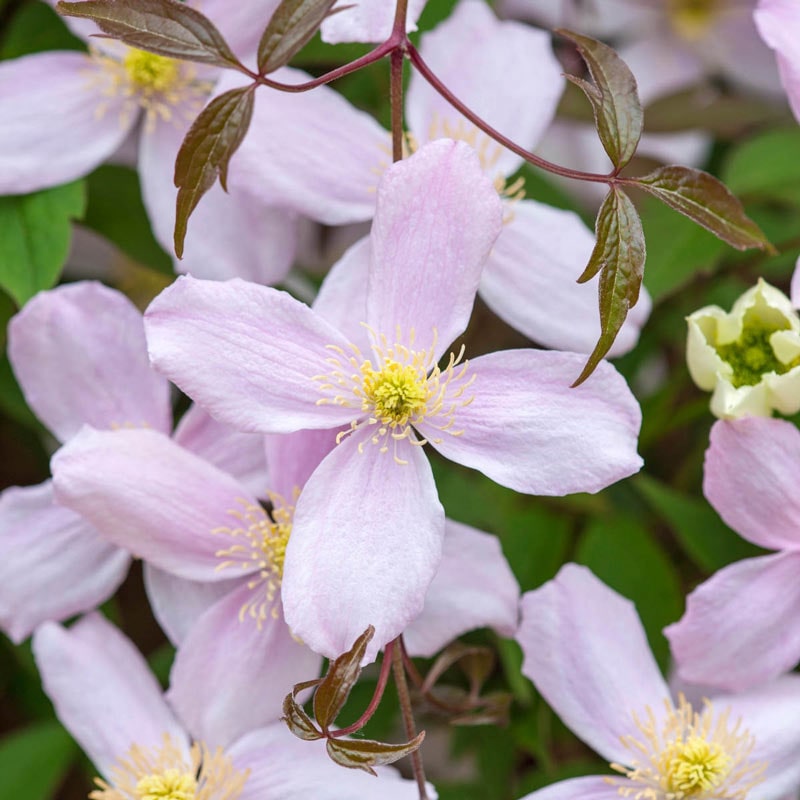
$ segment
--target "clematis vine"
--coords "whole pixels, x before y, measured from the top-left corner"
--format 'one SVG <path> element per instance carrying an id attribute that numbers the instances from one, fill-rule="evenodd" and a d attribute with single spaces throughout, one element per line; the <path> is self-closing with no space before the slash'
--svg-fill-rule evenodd
<path id="1" fill-rule="evenodd" d="M 34 653 L 45 691 L 52 700 L 60 720 L 85 751 L 99 772 L 92 800 L 183 800 L 200 797 L 204 800 L 293 800 L 312 796 L 326 800 L 351 800 L 356 797 L 370 797 L 375 790 L 390 800 L 411 800 L 418 797 L 415 782 L 403 780 L 394 769 L 380 766 L 377 785 L 374 778 L 356 770 L 342 770 L 331 762 L 320 743 L 300 742 L 276 719 L 231 738 L 227 721 L 240 715 L 244 707 L 231 704 L 216 710 L 215 723 L 200 737 L 195 729 L 169 706 L 145 661 L 132 643 L 100 615 L 93 613 L 67 629 L 50 622 L 43 625 L 34 636 Z M 217 701 L 213 692 L 194 695 L 201 716 L 206 705 Z M 434 788 L 427 787 L 432 798 L 437 797 Z"/>
<path id="2" fill-rule="evenodd" d="M 692 378 L 701 389 L 712 391 L 711 412 L 720 418 L 734 418 L 746 415 L 769 416 L 774 409 L 784 414 L 792 414 L 800 410 L 800 319 L 789 298 L 760 278 L 758 284 L 743 294 L 728 313 L 717 306 L 707 306 L 688 316 L 687 363 Z"/>
<path id="3" fill-rule="evenodd" d="M 167 435 L 173 426 L 168 383 L 149 366 L 140 312 L 122 294 L 94 282 L 80 282 L 38 294 L 12 320 L 9 327 L 9 357 L 29 405 L 60 442 L 69 442 L 86 425 L 112 430 L 112 436 L 132 428 L 144 428 Z M 91 524 L 55 501 L 51 480 L 36 487 L 11 487 L 0 494 L 0 625 L 15 642 L 26 638 L 38 624 L 50 619 L 61 620 L 96 607 L 111 596 L 127 574 L 131 555 L 105 541 Z M 177 443 L 236 475 L 247 485 L 263 483 L 265 470 L 263 448 L 257 436 L 242 435 L 214 421 L 198 407 L 191 408 L 173 434 Z"/>
<path id="4" fill-rule="evenodd" d="M 642 797 L 663 800 L 679 797 L 700 800 L 759 798 L 775 800 L 796 789 L 800 776 L 800 734 L 793 722 L 800 708 L 800 677 L 788 676 L 743 694 L 717 696 L 695 709 L 681 694 L 675 702 L 648 647 L 646 635 L 632 604 L 607 587 L 587 569 L 567 563 L 553 580 L 522 597 L 522 618 L 517 638 L 524 652 L 523 670 L 569 728 L 610 762 L 614 775 L 583 777 L 560 782 L 526 796 L 523 800 L 559 800 L 569 798 L 600 800 L 623 797 Z"/>
<path id="5" fill-rule="evenodd" d="M 410 78 L 405 113 L 408 130 L 406 145 L 410 152 L 439 137 L 464 141 L 473 147 L 487 176 L 492 180 L 503 203 L 504 227 L 488 258 L 478 291 L 483 299 L 505 322 L 544 346 L 585 353 L 592 350 L 601 330 L 596 315 L 597 283 L 577 284 L 577 271 L 588 261 L 596 239 L 576 214 L 549 207 L 525 196 L 524 179 L 513 177 L 523 160 L 488 137 L 458 112 L 414 70 Z M 274 98 L 284 113 L 276 115 L 272 104 L 256 108 L 250 133 L 231 164 L 232 174 L 261 175 L 261 200 L 286 205 L 329 225 L 369 220 L 375 212 L 375 185 L 389 162 L 388 136 L 369 118 L 328 89 L 328 94 L 311 93 L 306 97 Z M 525 147 L 533 148 L 551 122 L 564 84 L 561 68 L 552 51 L 550 36 L 515 22 L 500 22 L 482 0 L 462 0 L 445 22 L 422 38 L 419 52 L 448 89 L 494 127 Z M 632 349 L 651 308 L 645 291 L 610 352 L 617 355 Z M 508 75 L 526 75 L 524 101 L 507 102 Z M 234 86 L 240 76 L 232 75 L 222 81 Z M 329 26 L 349 11 L 332 16 L 325 24 Z"/>
<path id="6" fill-rule="evenodd" d="M 113 155 L 127 137 L 138 130 L 138 168 L 143 198 L 156 237 L 168 253 L 172 251 L 176 191 L 172 179 L 177 152 L 190 124 L 214 92 L 222 70 L 138 50 L 111 39 L 97 37 L 94 22 L 70 20 L 70 26 L 89 46 L 89 52 L 40 52 L 0 64 L 0 113 L 7 121 L 0 133 L 0 194 L 23 194 L 82 177 Z M 188 239 L 183 261 L 176 261 L 176 269 L 214 279 L 239 275 L 267 282 L 277 282 L 288 272 L 295 250 L 295 214 L 260 204 L 245 179 L 232 178 L 229 195 L 215 186 L 200 205 Z M 261 0 L 235 8 L 218 0 L 203 0 L 195 5 L 217 24 L 234 50 L 247 55 L 256 48 L 258 31 L 278 5 L 277 0 Z M 56 115 L 62 124 L 51 124 Z"/>
<path id="7" fill-rule="evenodd" d="M 800 566 L 800 512 L 796 500 L 796 485 L 800 469 L 800 433 L 792 423 L 777 419 L 748 417 L 715 422 L 705 459 L 704 492 L 710 503 L 730 526 L 748 540 L 761 547 L 781 552 L 738 561 L 720 570 L 689 594 L 684 618 L 664 630 L 669 637 L 681 677 L 693 682 L 735 690 L 756 686 L 791 669 L 800 659 L 800 626 L 796 620 L 800 599 L 797 590 L 797 577 Z"/>
<path id="8" fill-rule="evenodd" d="M 235 281 L 223 284 L 181 279 L 155 299 L 147 313 L 148 340 L 154 365 L 220 418 L 244 430 L 286 432 L 303 428 L 341 428 L 338 445 L 313 473 L 298 500 L 284 568 L 283 599 L 287 622 L 295 635 L 326 656 L 339 655 L 371 623 L 377 629 L 372 652 L 398 635 L 421 610 L 423 597 L 440 563 L 444 518 L 422 444 L 427 443 L 445 455 L 521 492 L 548 494 L 595 491 L 637 470 L 641 462 L 635 451 L 640 410 L 618 373 L 605 363 L 592 380 L 577 390 L 566 388 L 581 368 L 579 355 L 526 350 L 500 352 L 465 363 L 462 350 L 441 360 L 447 347 L 466 327 L 484 261 L 502 224 L 500 200 L 470 147 L 442 139 L 388 169 L 381 183 L 373 228 L 365 319 L 365 349 L 308 307 L 276 290 Z"/>

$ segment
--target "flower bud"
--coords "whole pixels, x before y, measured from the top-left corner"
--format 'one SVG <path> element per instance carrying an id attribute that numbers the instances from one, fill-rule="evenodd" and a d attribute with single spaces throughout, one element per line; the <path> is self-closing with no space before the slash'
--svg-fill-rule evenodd
<path id="1" fill-rule="evenodd" d="M 770 416 L 773 410 L 789 415 L 800 411 L 800 319 L 787 296 L 760 278 L 758 284 L 743 294 L 728 313 L 717 306 L 707 306 L 688 316 L 687 364 L 693 380 L 702 389 L 712 391 L 711 412 L 719 418 L 738 418 L 746 415 Z"/>

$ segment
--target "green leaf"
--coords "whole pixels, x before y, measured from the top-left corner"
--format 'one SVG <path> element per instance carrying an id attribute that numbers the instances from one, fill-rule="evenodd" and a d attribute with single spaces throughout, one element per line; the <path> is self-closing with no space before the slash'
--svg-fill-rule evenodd
<path id="1" fill-rule="evenodd" d="M 335 0 L 282 0 L 269 22 L 261 38 L 258 49 L 258 68 L 261 75 L 267 74 L 287 64 L 291 59 L 314 35 L 333 6 Z"/>
<path id="2" fill-rule="evenodd" d="M 86 44 L 70 32 L 65 23 L 55 12 L 53 8 L 43 2 L 22 5 L 5 25 L 0 42 L 0 59 L 10 59 L 37 52 L 49 50 L 86 50 Z"/>
<path id="3" fill-rule="evenodd" d="M 337 739 L 329 738 L 326 743 L 328 754 L 337 764 L 350 768 L 361 769 L 374 775 L 378 774 L 371 767 L 390 764 L 412 753 L 419 748 L 425 736 L 425 732 L 421 731 L 415 738 L 408 742 L 400 744 L 392 744 L 362 739 Z"/>
<path id="4" fill-rule="evenodd" d="M 785 200 L 800 206 L 800 130 L 796 126 L 789 129 L 772 130 L 743 142 L 731 152 L 723 168 L 722 177 L 727 186 L 738 195 L 756 196 L 761 198 Z"/>
<path id="5" fill-rule="evenodd" d="M 82 217 L 85 207 L 85 186 L 82 180 L 30 194 L 0 197 L 0 284 L 20 306 L 39 291 L 54 286 L 67 256 L 71 239 L 71 221 Z"/>
<path id="6" fill-rule="evenodd" d="M 611 347 L 630 309 L 637 302 L 642 281 L 646 253 L 644 236 L 639 216 L 628 196 L 616 186 L 612 186 L 598 213 L 595 227 L 597 240 L 588 265 L 578 280 L 581 284 L 600 272 L 599 297 L 601 335 L 583 370 L 573 386 L 577 386 L 588 378 Z"/>
<path id="7" fill-rule="evenodd" d="M 762 554 L 764 551 L 740 537 L 725 524 L 713 508 L 703 500 L 676 490 L 644 474 L 639 474 L 632 483 L 651 506 L 666 522 L 687 554 L 698 567 L 710 574 L 737 560 Z"/>
<path id="8" fill-rule="evenodd" d="M 678 577 L 670 561 L 650 534 L 647 528 L 637 521 L 622 515 L 590 524 L 579 542 L 575 560 L 591 569 L 595 575 L 621 594 L 634 601 L 656 658 L 663 667 L 668 662 L 669 648 L 661 632 L 661 628 L 680 617 L 683 607 L 683 594 Z"/>
<path id="9" fill-rule="evenodd" d="M 325 733 L 338 716 L 361 672 L 361 665 L 368 645 L 375 633 L 374 626 L 369 626 L 365 632 L 358 637 L 351 648 L 332 662 L 326 675 L 319 685 L 314 696 L 314 716 Z"/>
<path id="10" fill-rule="evenodd" d="M 238 66 L 239 62 L 221 34 L 210 20 L 189 5 L 178 0 L 82 0 L 78 2 L 67 2 L 60 0 L 55 8 L 63 15 L 92 19 L 104 33 L 133 47 L 168 57 L 224 67 Z"/>
<path id="11" fill-rule="evenodd" d="M 635 153 L 643 129 L 643 113 L 634 76 L 628 67 L 612 48 L 594 39 L 563 29 L 555 29 L 557 33 L 573 42 L 587 65 L 594 84 L 572 75 L 565 76 L 582 89 L 592 104 L 599 137 L 617 172 L 629 162 Z"/>
<path id="12" fill-rule="evenodd" d="M 151 266 L 163 273 L 172 274 L 172 261 L 155 239 L 142 201 L 138 175 L 133 169 L 117 165 L 104 165 L 88 176 L 88 204 L 83 221 L 84 225 L 99 233 L 136 261 L 144 265 Z"/>
<path id="13" fill-rule="evenodd" d="M 708 173 L 684 166 L 664 166 L 643 177 L 631 179 L 631 183 L 652 194 L 668 205 L 710 231 L 735 248 L 741 250 L 756 248 L 772 252 L 776 252 L 759 227 L 747 216 L 741 203 L 727 188 L 723 183 Z"/>
<path id="14" fill-rule="evenodd" d="M 212 187 L 218 176 L 223 187 L 227 191 L 227 170 L 231 158 L 241 143 L 250 125 L 254 103 L 253 85 L 227 91 L 210 102 L 196 119 L 185 137 L 177 156 L 175 170 L 175 184 L 178 188 L 174 242 L 177 256 L 182 258 L 187 227 L 189 217 L 201 198 Z"/>
<path id="15" fill-rule="evenodd" d="M 32 725 L 7 737 L 0 744 L 0 796 L 17 800 L 51 800 L 64 778 L 78 749 L 70 737 L 58 723 L 54 721 Z"/>

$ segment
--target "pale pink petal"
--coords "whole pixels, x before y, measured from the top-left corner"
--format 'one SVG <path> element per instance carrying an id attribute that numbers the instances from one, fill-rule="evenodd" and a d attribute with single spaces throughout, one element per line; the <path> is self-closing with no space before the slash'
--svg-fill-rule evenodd
<path id="1" fill-rule="evenodd" d="M 755 24 L 764 42 L 776 52 L 781 80 L 795 115 L 800 120 L 800 55 L 797 48 L 797 42 L 800 37 L 800 8 L 794 0 L 760 0 L 754 14 Z"/>
<path id="2" fill-rule="evenodd" d="M 639 470 L 643 460 L 635 453 L 642 412 L 624 380 L 611 365 L 603 361 L 591 377 L 577 388 L 569 388 L 584 366 L 585 355 L 533 350 L 499 351 L 470 361 L 466 375 L 475 374 L 476 380 L 455 404 L 474 395 L 473 402 L 455 409 L 453 431 L 464 431 L 456 434 L 436 429 L 434 420 L 416 426 L 438 451 L 454 461 L 479 470 L 498 483 L 528 494 L 562 495 L 577 492 L 595 492 Z"/>
<path id="3" fill-rule="evenodd" d="M 600 335 L 597 278 L 581 285 L 576 281 L 589 259 L 595 244 L 595 236 L 575 213 L 558 209 L 534 201 L 524 200 L 506 207 L 510 218 L 497 240 L 484 269 L 479 291 L 482 298 L 499 317 L 531 339 L 547 347 L 584 353 L 591 353 Z M 637 304 L 630 312 L 609 353 L 611 357 L 625 353 L 635 346 L 641 328 L 649 315 L 652 304 L 644 288 Z"/>
<path id="4" fill-rule="evenodd" d="M 322 86 L 306 93 L 287 93 L 263 87 L 257 92 L 254 114 L 248 134 L 231 162 L 230 181 L 245 186 L 265 203 L 285 206 L 321 222 L 336 225 L 370 219 L 374 213 L 375 192 L 381 174 L 391 162 L 391 147 L 388 133 L 369 115 L 355 108 L 332 88 Z M 309 76 L 295 70 L 283 69 L 269 76 L 286 83 L 298 84 L 308 80 Z M 241 84 L 242 75 L 223 75 L 217 91 Z"/>
<path id="5" fill-rule="evenodd" d="M 167 733 L 178 746 L 188 749 L 187 737 L 165 702 L 158 684 L 140 653 L 126 637 L 100 615 L 95 613 L 85 617 L 68 630 L 54 623 L 44 623 L 33 636 L 33 651 L 45 691 L 52 701 L 60 720 L 78 742 L 104 777 L 109 778 L 111 769 L 135 744 L 145 748 L 161 746 Z"/>
<path id="6" fill-rule="evenodd" d="M 347 349 L 348 344 L 341 334 L 306 306 L 283 292 L 238 280 L 221 283 L 182 277 L 160 294 L 146 311 L 145 326 L 153 365 L 217 418 L 237 429 L 267 433 L 283 433 L 304 428 L 334 428 L 353 419 L 353 411 L 336 405 L 317 405 L 322 395 L 315 377 L 329 372 L 329 345 Z"/>
<path id="7" fill-rule="evenodd" d="M 397 443 L 397 455 L 409 463 L 397 464 L 390 453 L 383 453 L 369 441 L 370 429 L 350 435 L 328 456 L 310 478 L 298 499 L 292 533 L 287 547 L 283 585 L 283 601 L 287 621 L 294 634 L 319 653 L 331 658 L 343 653 L 372 624 L 377 630 L 364 659 L 371 662 L 382 645 L 399 635 L 423 607 L 425 593 L 440 563 L 445 519 L 427 459 L 420 447 L 411 446 L 406 439 Z"/>
<path id="8" fill-rule="evenodd" d="M 269 485 L 264 447 L 264 436 L 257 434 L 241 433 L 224 424 L 217 421 L 198 405 L 193 404 L 183 416 L 177 426 L 173 438 L 177 444 L 202 458 L 232 476 L 256 497 L 263 497 Z"/>
<path id="9" fill-rule="evenodd" d="M 266 458 L 270 469 L 271 479 L 270 490 L 287 501 L 292 503 L 294 494 L 302 489 L 314 471 L 336 445 L 338 430 L 304 430 L 289 434 L 272 434 L 265 437 Z"/>
<path id="10" fill-rule="evenodd" d="M 459 635 L 478 627 L 492 627 L 503 636 L 511 637 L 516 630 L 518 621 L 519 586 L 503 554 L 498 538 L 451 520 L 446 520 L 442 559 L 438 570 L 426 593 L 423 611 L 404 632 L 404 640 L 409 653 L 415 656 L 430 657 Z"/>
<path id="11" fill-rule="evenodd" d="M 112 595 L 125 577 L 131 559 L 126 553 L 102 540 L 89 524 L 73 512 L 56 504 L 53 498 L 52 483 L 48 481 L 38 486 L 9 488 L 0 494 L 0 626 L 15 643 L 21 642 L 40 624 L 47 620 L 64 620 L 76 614 L 95 609 Z"/>
<path id="12" fill-rule="evenodd" d="M 392 31 L 396 4 L 383 0 L 340 0 L 334 8 L 335 13 L 327 17 L 321 28 L 322 40 L 330 44 L 349 42 L 379 43 L 388 39 Z M 406 21 L 406 32 L 412 32 L 417 30 L 416 22 L 428 0 L 409 0 Z"/>
<path id="13" fill-rule="evenodd" d="M 792 424 L 781 419 L 746 417 L 736 420 L 721 420 L 715 423 L 710 433 L 710 445 L 706 452 L 703 489 L 707 498 L 727 524 L 745 538 L 761 546 L 774 549 L 800 549 L 800 499 L 796 490 L 800 477 L 800 431 Z"/>
<path id="14" fill-rule="evenodd" d="M 245 733 L 280 718 L 282 714 L 282 702 L 295 683 L 316 678 L 320 672 L 321 658 L 292 637 L 281 615 L 279 600 L 260 628 L 250 616 L 240 619 L 240 611 L 259 589 L 254 590 L 243 584 L 209 608 L 192 627 L 177 652 L 170 679 L 169 701 L 192 735 L 212 747 L 226 746 Z"/>
<path id="15" fill-rule="evenodd" d="M 280 0 L 252 0 L 242 3 L 232 3 L 228 0 L 194 0 L 192 5 L 210 19 L 222 34 L 234 53 L 241 58 L 255 51 L 262 33 L 278 5 Z"/>
<path id="16" fill-rule="evenodd" d="M 242 579 L 238 577 L 217 582 L 193 581 L 177 577 L 150 564 L 144 563 L 144 582 L 146 591 L 154 616 L 170 641 L 177 647 L 182 643 L 191 627 L 206 610 L 241 584 Z"/>
<path id="17" fill-rule="evenodd" d="M 767 764 L 763 782 L 753 789 L 751 795 L 766 800 L 780 800 L 787 795 L 795 795 L 800 781 L 800 727 L 796 724 L 800 711 L 800 676 L 789 675 L 744 693 L 713 698 L 714 708 L 719 711 L 730 708 L 732 720 L 742 718 L 742 727 L 750 732 L 756 741 L 751 756 L 752 761 Z"/>
<path id="18" fill-rule="evenodd" d="M 524 594 L 521 602 L 522 620 L 516 637 L 524 652 L 523 673 L 532 680 L 548 703 L 577 735 L 608 760 L 626 764 L 631 755 L 619 737 L 637 733 L 632 714 L 642 715 L 648 706 L 657 714 L 670 694 L 650 650 L 645 633 L 633 604 L 609 588 L 584 567 L 567 563 L 556 577 L 540 588 Z"/>
<path id="19" fill-rule="evenodd" d="M 588 776 L 561 781 L 524 796 L 521 800 L 612 800 L 620 797 L 619 787 L 609 783 L 607 776 Z"/>
<path id="20" fill-rule="evenodd" d="M 366 301 L 371 252 L 370 236 L 361 239 L 349 248 L 338 262 L 333 266 L 323 282 L 313 304 L 312 308 L 327 321 L 339 330 L 352 342 L 361 348 L 363 353 L 369 352 L 370 344 L 368 334 L 364 324 L 367 318 L 366 311 Z"/>
<path id="21" fill-rule="evenodd" d="M 357 798 L 379 798 L 383 800 L 417 800 L 419 794 L 414 781 L 403 779 L 394 767 L 377 767 L 378 779 L 357 769 L 344 769 L 333 762 L 327 754 L 324 741 L 303 741 L 293 735 L 284 723 L 280 722 L 248 733 L 227 750 L 237 768 L 250 771 L 250 775 L 238 800 L 313 800 L 353 800 Z M 439 796 L 428 783 L 427 795 L 432 800 Z"/>
<path id="22" fill-rule="evenodd" d="M 172 418 L 168 383 L 152 369 L 148 360 L 141 314 L 125 296 L 98 283 L 80 282 L 39 293 L 11 320 L 9 327 L 9 357 L 30 407 L 61 441 L 66 441 L 85 424 L 99 428 L 146 425 L 162 431 L 170 431 Z"/>
<path id="23" fill-rule="evenodd" d="M 421 54 L 433 71 L 455 96 L 496 129 L 518 144 L 529 149 L 534 146 L 554 117 L 557 104 L 564 87 L 563 70 L 553 52 L 549 33 L 512 21 L 499 21 L 483 0 L 462 0 L 445 22 L 422 38 Z M 464 138 L 480 150 L 482 163 L 491 177 L 510 175 L 522 165 L 521 158 L 500 146 L 480 132 L 433 89 L 421 75 L 413 71 L 409 85 L 407 107 L 407 125 L 420 143 L 441 137 Z"/>
<path id="24" fill-rule="evenodd" d="M 694 683 L 704 683 L 736 692 L 764 682 L 792 669 L 800 658 L 800 562 L 800 552 L 746 559 L 725 567 L 695 589 L 687 598 L 686 612 L 679 622 L 667 627 L 664 632 L 669 640 L 682 678 Z"/>
<path id="25" fill-rule="evenodd" d="M 183 259 L 176 262 L 176 270 L 199 278 L 221 280 L 238 277 L 266 284 L 277 283 L 285 277 L 293 261 L 297 236 L 295 215 L 282 209 L 267 207 L 244 187 L 231 180 L 226 193 L 217 182 L 203 197 L 189 220 Z M 173 181 L 175 159 L 185 131 L 186 125 L 160 121 L 153 131 L 144 130 L 141 138 L 139 165 L 143 199 L 156 237 L 167 252 L 172 253 L 177 191 Z"/>
<path id="26" fill-rule="evenodd" d="M 70 181 L 87 174 L 115 151 L 127 134 L 135 117 L 123 118 L 124 99 L 107 96 L 103 91 L 108 80 L 102 67 L 85 54 L 76 52 L 49 52 L 30 55 L 0 63 L 0 117 L 4 121 L 0 128 L 0 194 L 23 194 Z"/>
<path id="27" fill-rule="evenodd" d="M 426 146 L 410 157 L 392 166 L 385 174 L 379 187 L 377 208 L 371 235 L 372 251 L 367 294 L 367 321 L 374 331 L 393 337 L 398 329 L 406 344 L 412 327 L 415 332 L 414 349 L 423 350 L 430 348 L 438 331 L 437 358 L 467 326 L 485 260 L 502 227 L 502 207 L 495 189 L 483 172 L 474 151 L 468 145 L 440 139 Z"/>
<path id="28" fill-rule="evenodd" d="M 97 431 L 86 428 L 55 455 L 52 463 L 57 500 L 83 516 L 109 541 L 175 575 L 192 580 L 214 581 L 232 578 L 231 572 L 218 569 L 225 559 L 217 555 L 219 551 L 241 542 L 231 535 L 231 529 L 247 526 L 240 516 L 257 504 L 233 478 L 156 432 L 144 430 Z"/>
<path id="29" fill-rule="evenodd" d="M 791 283 L 791 297 L 792 303 L 795 308 L 800 307 L 800 257 L 795 265 L 795 269 L 792 276 Z"/>

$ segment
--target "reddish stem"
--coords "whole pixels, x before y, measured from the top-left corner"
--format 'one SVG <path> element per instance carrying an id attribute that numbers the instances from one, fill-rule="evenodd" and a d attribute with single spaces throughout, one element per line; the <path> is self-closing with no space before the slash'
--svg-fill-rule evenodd
<path id="1" fill-rule="evenodd" d="M 391 641 L 385 646 L 383 658 L 377 684 L 369 705 L 357 721 L 343 728 L 328 733 L 329 738 L 336 738 L 351 734 L 359 730 L 364 727 L 374 714 L 378 707 L 384 694 L 393 660 L 393 650 L 395 645 L 395 641 Z"/>
<path id="2" fill-rule="evenodd" d="M 554 174 L 573 179 L 594 182 L 606 183 L 610 185 L 621 181 L 613 172 L 605 175 L 584 172 L 567 168 L 550 162 L 531 153 L 502 134 L 491 126 L 456 97 L 450 91 L 431 70 L 414 46 L 407 41 L 405 47 L 407 53 L 413 65 L 431 86 L 458 111 L 486 134 L 531 164 Z"/>
<path id="3" fill-rule="evenodd" d="M 392 660 L 394 677 L 407 741 L 413 740 L 417 735 L 410 695 L 406 678 L 402 654 L 402 649 L 399 645 L 394 651 Z M 425 776 L 421 754 L 418 748 L 411 753 L 412 769 L 418 788 L 420 800 L 428 800 Z"/>

